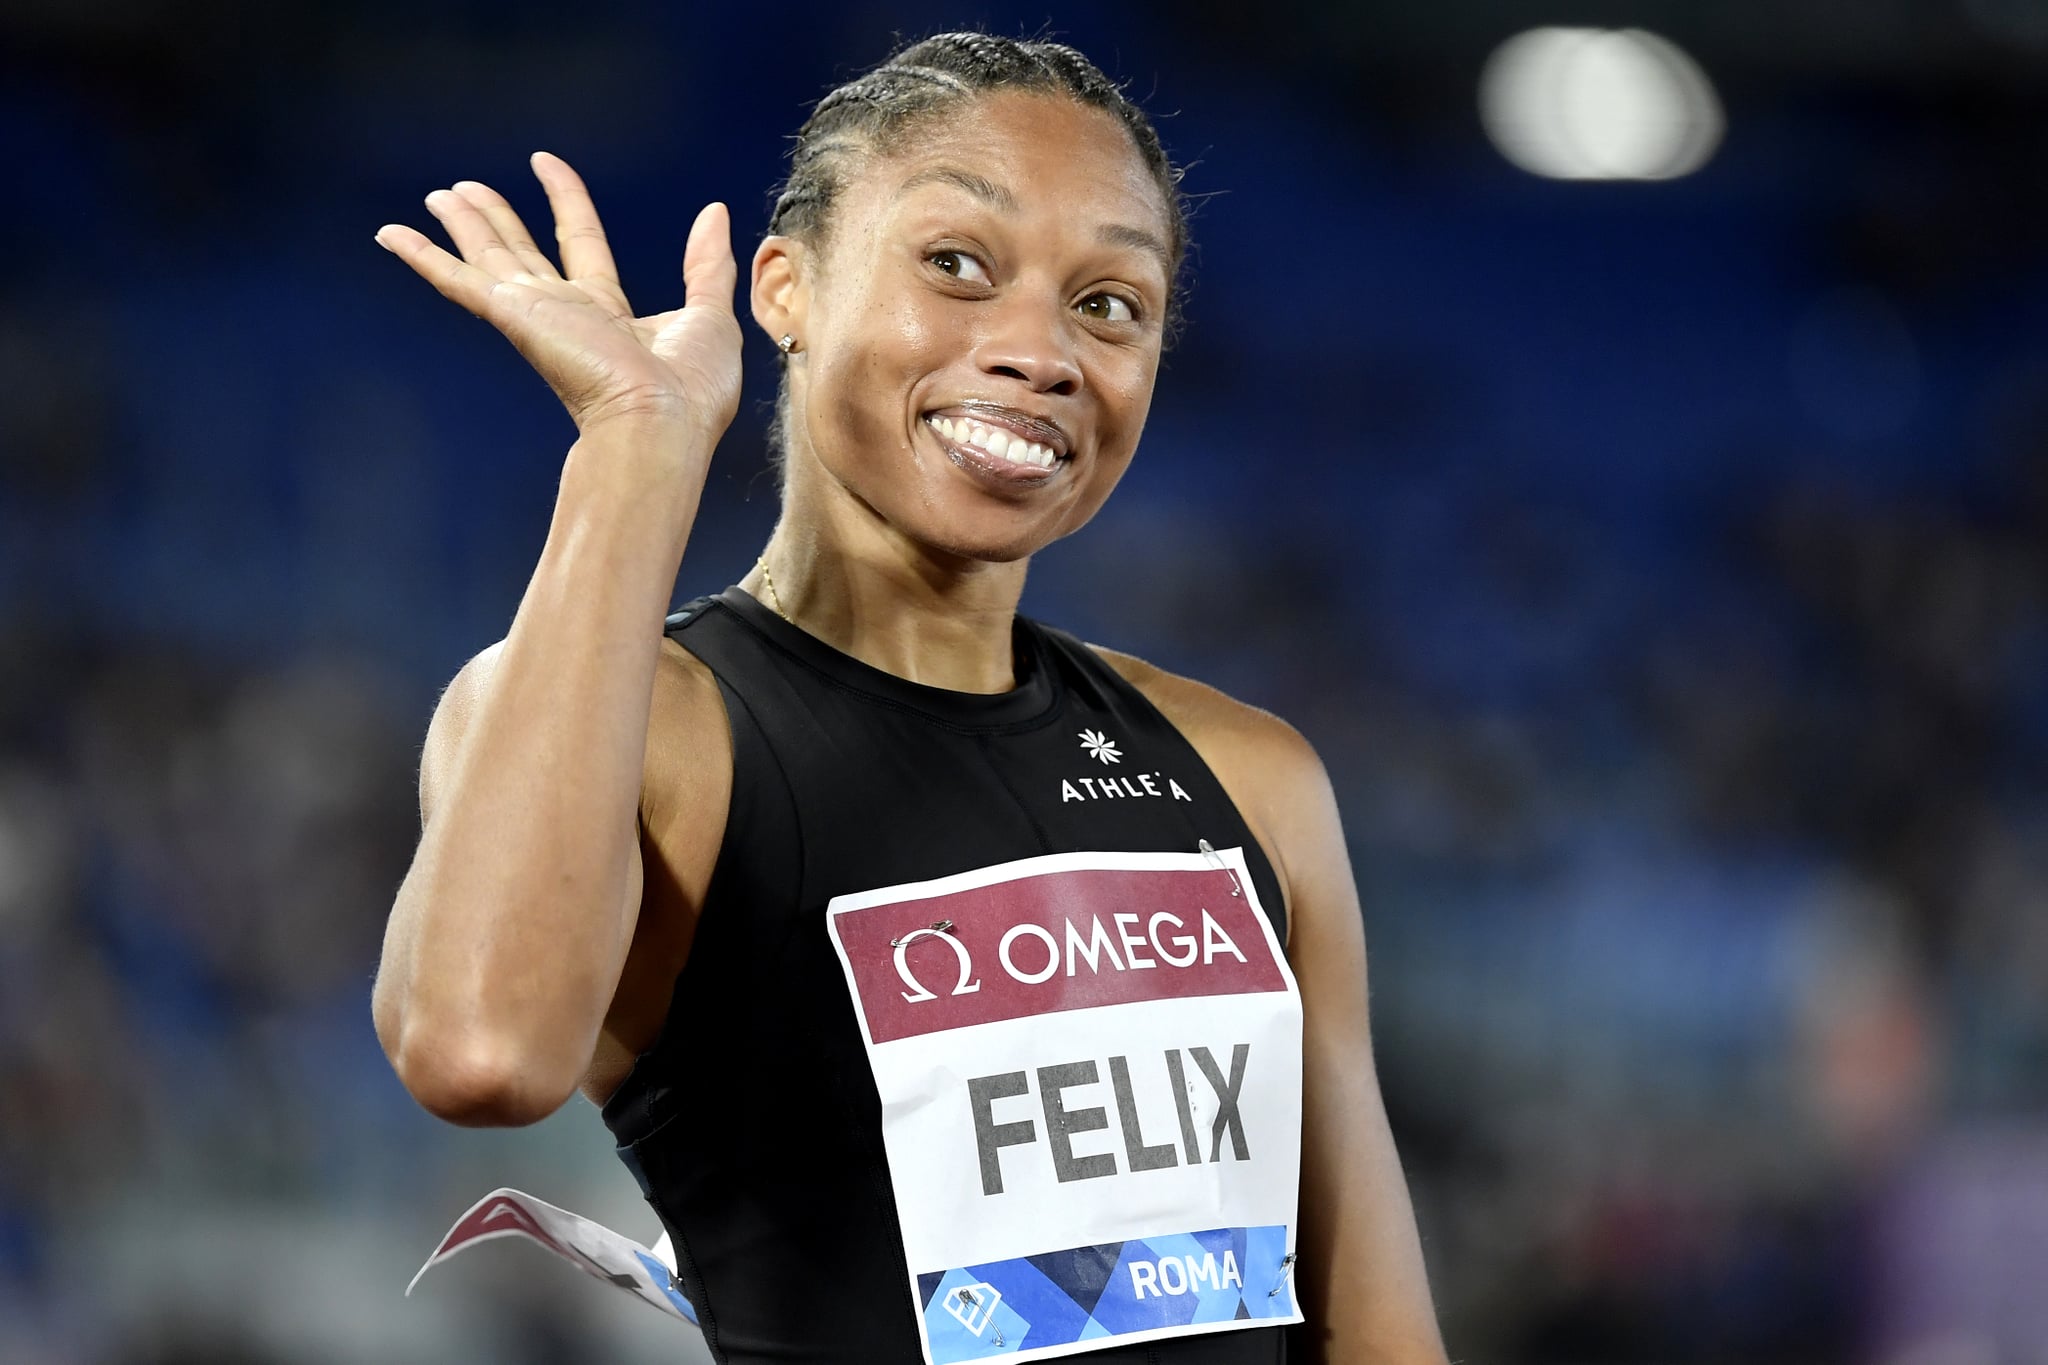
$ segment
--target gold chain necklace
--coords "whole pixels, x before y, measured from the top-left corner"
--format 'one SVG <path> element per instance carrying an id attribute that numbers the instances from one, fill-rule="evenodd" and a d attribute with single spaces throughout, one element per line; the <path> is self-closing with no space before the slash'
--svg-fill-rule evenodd
<path id="1" fill-rule="evenodd" d="M 782 604 L 779 595 L 768 567 L 764 553 L 756 563 L 761 572 L 769 595 L 770 601 L 776 612 L 786 623 L 794 624 Z"/>

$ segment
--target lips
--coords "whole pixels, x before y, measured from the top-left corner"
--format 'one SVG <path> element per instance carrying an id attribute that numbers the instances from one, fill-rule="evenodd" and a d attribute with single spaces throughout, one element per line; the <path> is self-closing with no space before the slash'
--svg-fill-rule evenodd
<path id="1" fill-rule="evenodd" d="M 927 423 L 950 449 L 963 456 L 986 462 L 998 468 L 1008 466 L 1030 471 L 1048 473 L 1056 467 L 1059 459 L 1048 447 L 1010 434 L 1005 428 L 988 426 L 979 422 L 937 416 L 926 419 Z"/>
<path id="2" fill-rule="evenodd" d="M 1050 471 L 1070 455 L 1071 442 L 1064 430 L 1055 422 L 1006 406 L 981 400 L 971 400 L 925 413 L 924 422 L 951 448 L 1002 466 L 1016 466 L 1027 470 Z"/>

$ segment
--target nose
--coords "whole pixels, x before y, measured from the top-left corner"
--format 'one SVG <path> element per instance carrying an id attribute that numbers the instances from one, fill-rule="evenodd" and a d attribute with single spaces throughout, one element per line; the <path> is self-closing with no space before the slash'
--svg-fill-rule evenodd
<path id="1" fill-rule="evenodd" d="M 1070 396 L 1080 391 L 1082 375 L 1071 336 L 1071 322 L 1062 301 L 1013 295 L 996 306 L 991 325 L 976 348 L 976 363 L 983 373 L 1018 379 L 1034 392 Z"/>

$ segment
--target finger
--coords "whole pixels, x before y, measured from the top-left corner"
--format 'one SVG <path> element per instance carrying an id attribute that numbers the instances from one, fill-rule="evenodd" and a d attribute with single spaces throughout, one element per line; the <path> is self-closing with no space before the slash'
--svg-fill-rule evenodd
<path id="1" fill-rule="evenodd" d="M 486 315 L 490 297 L 499 281 L 490 273 L 457 257 L 437 245 L 413 228 L 394 224 L 381 227 L 375 235 L 376 242 L 402 260 L 446 297 L 481 317 Z"/>
<path id="2" fill-rule="evenodd" d="M 465 260 L 501 280 L 525 274 L 523 263 L 503 242 L 478 209 L 466 199 L 450 190 L 435 190 L 426 197 L 425 204 L 446 231 Z"/>
<path id="3" fill-rule="evenodd" d="M 533 169 L 546 191 L 555 222 L 555 233 L 561 255 L 563 277 L 573 281 L 597 281 L 609 286 L 613 293 L 623 297 L 611 249 L 587 188 L 578 174 L 562 159 L 546 152 L 535 152 L 532 158 Z"/>
<path id="4" fill-rule="evenodd" d="M 538 247 L 516 212 L 503 196 L 488 186 L 476 181 L 461 181 L 452 186 L 452 191 L 477 209 L 499 239 L 522 263 L 528 272 L 547 278 L 558 278 L 553 262 Z"/>
<path id="5" fill-rule="evenodd" d="M 683 270 L 686 291 L 685 308 L 714 307 L 731 314 L 737 281 L 737 267 L 731 245 L 729 211 L 724 203 L 714 202 L 701 210 L 691 228 L 684 253 Z"/>

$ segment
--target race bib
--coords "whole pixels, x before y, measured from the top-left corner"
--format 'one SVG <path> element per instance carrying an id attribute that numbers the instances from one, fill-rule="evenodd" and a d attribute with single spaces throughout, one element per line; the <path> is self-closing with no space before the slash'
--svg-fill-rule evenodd
<path id="1" fill-rule="evenodd" d="M 1169 1336 L 1300 1321 L 1292 1284 L 1300 1150 L 1301 1010 L 1294 978 L 1258 899 L 1240 848 L 1193 854 L 1091 853 L 1036 857 L 942 879 L 833 898 L 827 923 L 857 1008 L 882 1105 L 884 1135 L 926 1365 L 1002 1356 L 1037 1360 Z"/>

